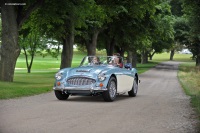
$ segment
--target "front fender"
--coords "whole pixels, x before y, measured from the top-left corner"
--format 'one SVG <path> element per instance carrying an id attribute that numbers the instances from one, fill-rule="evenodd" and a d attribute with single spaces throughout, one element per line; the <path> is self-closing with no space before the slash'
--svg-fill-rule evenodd
<path id="1" fill-rule="evenodd" d="M 134 76 L 137 74 L 137 70 L 134 68 L 132 68 L 131 71 L 132 71 Z"/>

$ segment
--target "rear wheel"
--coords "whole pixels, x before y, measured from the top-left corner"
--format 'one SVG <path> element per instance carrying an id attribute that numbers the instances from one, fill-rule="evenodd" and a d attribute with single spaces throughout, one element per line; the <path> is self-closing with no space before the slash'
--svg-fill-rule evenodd
<path id="1" fill-rule="evenodd" d="M 113 77 L 111 77 L 108 83 L 107 88 L 108 90 L 104 92 L 103 93 L 103 97 L 105 101 L 111 102 L 115 100 L 117 91 L 116 79 Z"/>
<path id="2" fill-rule="evenodd" d="M 138 87 L 138 79 L 136 78 L 135 77 L 132 88 L 128 93 L 130 97 L 135 97 L 137 95 Z"/>
<path id="3" fill-rule="evenodd" d="M 61 91 L 55 90 L 54 89 L 55 95 L 57 98 L 57 99 L 61 100 L 65 100 L 68 99 L 69 95 L 70 94 L 62 93 Z"/>

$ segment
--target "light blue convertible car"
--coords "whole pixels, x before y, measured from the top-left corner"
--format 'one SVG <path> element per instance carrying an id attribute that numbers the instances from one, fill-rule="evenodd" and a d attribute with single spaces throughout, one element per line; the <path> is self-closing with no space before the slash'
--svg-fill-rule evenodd
<path id="1" fill-rule="evenodd" d="M 132 66 L 128 63 L 124 65 L 123 59 L 122 57 L 114 56 L 99 56 L 101 57 L 93 56 L 88 56 L 84 57 L 79 67 L 73 68 L 68 68 L 62 69 L 57 73 L 55 74 L 55 78 L 56 80 L 53 89 L 58 100 L 66 100 L 71 95 L 92 95 L 90 96 L 102 95 L 104 100 L 110 102 L 115 100 L 117 94 L 124 94 L 128 92 L 129 97 L 134 97 L 137 95 L 139 80 L 138 74 L 136 69 L 131 67 Z"/>

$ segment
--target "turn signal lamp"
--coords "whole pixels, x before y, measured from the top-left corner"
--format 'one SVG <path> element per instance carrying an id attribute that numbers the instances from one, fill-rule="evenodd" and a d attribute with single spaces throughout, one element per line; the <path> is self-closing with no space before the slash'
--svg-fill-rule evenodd
<path id="1" fill-rule="evenodd" d="M 100 83 L 99 86 L 102 87 L 103 87 L 103 83 Z"/>
<path id="2" fill-rule="evenodd" d="M 62 84 L 59 82 L 57 82 L 57 86 L 60 86 Z"/>

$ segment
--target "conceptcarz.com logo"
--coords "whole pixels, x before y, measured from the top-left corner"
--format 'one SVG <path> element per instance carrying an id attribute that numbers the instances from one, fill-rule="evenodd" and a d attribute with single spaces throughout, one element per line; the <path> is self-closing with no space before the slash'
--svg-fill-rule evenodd
<path id="1" fill-rule="evenodd" d="M 5 5 L 26 5 L 26 3 L 5 3 Z"/>

